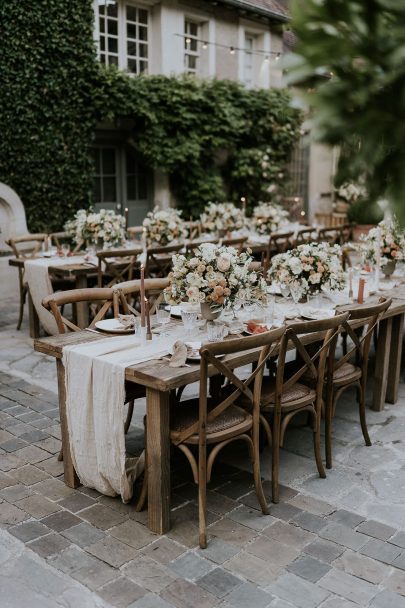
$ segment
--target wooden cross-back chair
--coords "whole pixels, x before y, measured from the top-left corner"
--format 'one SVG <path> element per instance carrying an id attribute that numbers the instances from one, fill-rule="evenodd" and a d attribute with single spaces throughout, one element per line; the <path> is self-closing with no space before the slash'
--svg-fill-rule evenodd
<path id="1" fill-rule="evenodd" d="M 326 476 L 322 462 L 320 444 L 320 426 L 325 369 L 327 357 L 331 348 L 335 348 L 337 336 L 342 323 L 348 318 L 348 313 L 343 313 L 330 319 L 293 323 L 287 328 L 281 341 L 275 374 L 264 377 L 261 394 L 261 421 L 272 449 L 272 502 L 279 503 L 279 471 L 280 449 L 283 445 L 285 432 L 292 418 L 301 412 L 307 412 L 312 419 L 314 454 L 319 475 L 322 479 Z M 292 364 L 286 364 L 286 357 L 288 349 L 296 349 L 297 361 Z M 314 334 L 319 334 L 319 341 L 314 346 Z M 306 347 L 306 337 L 310 337 L 310 347 Z M 308 376 L 311 381 L 310 385 L 306 384 Z M 246 405 L 243 397 L 240 402 Z"/>
<path id="2" fill-rule="evenodd" d="M 313 241 L 313 234 L 314 230 L 311 228 L 303 228 L 305 229 L 301 229 L 296 233 L 295 238 L 295 246 L 297 246 L 307 244 Z"/>
<path id="3" fill-rule="evenodd" d="M 137 264 L 138 256 L 143 252 L 141 247 L 130 249 L 114 249 L 97 252 L 96 255 L 98 259 L 97 280 L 98 287 L 111 287 L 115 284 L 125 281 L 131 281 L 134 277 L 134 272 Z"/>
<path id="4" fill-rule="evenodd" d="M 49 234 L 51 246 L 55 246 L 59 251 L 64 243 L 69 243 L 72 253 L 77 253 L 82 247 L 83 243 L 75 244 L 72 236 L 68 232 L 65 231 L 55 232 Z"/>
<path id="5" fill-rule="evenodd" d="M 201 233 L 201 222 L 197 220 L 191 220 L 185 223 L 188 230 L 188 237 L 189 239 L 193 239 L 198 238 Z"/>
<path id="6" fill-rule="evenodd" d="M 263 513 L 268 514 L 268 508 L 261 483 L 259 449 L 259 428 L 261 384 L 266 363 L 284 333 L 284 328 L 279 328 L 261 335 L 202 345 L 200 350 L 201 356 L 199 398 L 187 400 L 173 407 L 171 411 L 170 432 L 171 443 L 183 452 L 189 461 L 195 482 L 198 486 L 199 516 L 199 541 L 201 549 L 207 546 L 206 526 L 206 489 L 211 477 L 213 465 L 220 451 L 233 441 L 242 440 L 247 444 L 252 462 L 254 480 L 257 497 Z M 257 365 L 248 378 L 241 380 L 222 356 L 245 352 L 251 349 L 261 349 Z M 220 374 L 228 380 L 226 396 L 219 393 L 216 397 L 208 397 L 208 377 L 214 374 Z M 238 397 L 243 394 L 249 405 L 248 409 L 237 406 Z M 198 451 L 193 453 L 193 447 Z"/>
<path id="7" fill-rule="evenodd" d="M 271 234 L 269 240 L 267 247 L 267 252 L 265 261 L 267 268 L 270 264 L 271 258 L 275 255 L 286 252 L 294 247 L 294 238 L 295 234 L 292 230 L 288 232 Z"/>
<path id="8" fill-rule="evenodd" d="M 116 284 L 113 287 L 113 291 L 114 313 L 116 317 L 120 309 L 126 314 L 133 314 L 140 317 L 140 304 L 139 300 L 141 285 L 141 280 L 134 280 Z M 149 301 L 150 307 L 150 315 L 155 314 L 156 308 L 163 300 L 163 291 L 169 284 L 169 279 L 165 278 L 157 278 L 155 279 L 145 279 L 145 294 Z"/>
<path id="9" fill-rule="evenodd" d="M 90 304 L 95 302 L 99 308 L 88 328 L 94 328 L 97 321 L 102 320 L 110 311 L 114 312 L 113 290 L 109 288 L 86 288 L 55 293 L 45 298 L 42 302 L 42 306 L 53 314 L 60 334 L 69 331 L 75 332 L 83 330 L 70 320 L 65 318 L 60 310 L 66 305 L 86 302 Z M 126 391 L 125 402 L 128 406 L 127 416 L 124 425 L 124 430 L 126 434 L 131 423 L 134 407 L 134 400 L 145 396 L 145 390 L 142 386 L 132 383 L 125 382 L 125 387 Z M 119 315 L 119 309 L 115 308 L 116 312 L 115 317 Z M 59 457 L 62 459 L 62 452 Z"/>
<path id="10" fill-rule="evenodd" d="M 381 298 L 377 304 L 360 306 L 344 309 L 350 315 L 349 319 L 343 322 L 341 329 L 351 341 L 353 345 L 341 358 L 335 358 L 334 349 L 331 349 L 327 370 L 327 378 L 325 390 L 325 441 L 326 463 L 327 468 L 332 468 L 332 419 L 335 414 L 337 402 L 343 392 L 349 388 L 354 386 L 357 390 L 360 423 L 366 446 L 372 445 L 367 428 L 365 402 L 369 352 L 373 333 L 376 328 L 381 317 L 391 304 L 391 299 Z"/>
<path id="11" fill-rule="evenodd" d="M 172 245 L 163 247 L 148 247 L 146 254 L 145 273 L 145 277 L 150 278 L 162 278 L 167 277 L 172 267 L 172 256 L 175 254 L 180 252 L 183 248 L 183 244 L 176 245 Z"/>
<path id="12" fill-rule="evenodd" d="M 339 228 L 340 234 L 340 244 L 342 245 L 346 244 L 350 242 L 352 238 L 352 228 L 353 228 L 351 224 L 344 224 Z"/>
<path id="13" fill-rule="evenodd" d="M 144 233 L 144 229 L 143 226 L 131 226 L 133 227 L 128 227 L 126 231 L 127 231 L 128 237 L 134 240 L 138 240 L 141 241 Z"/>
<path id="14" fill-rule="evenodd" d="M 339 227 L 324 227 L 326 228 L 319 229 L 317 239 L 319 243 L 325 242 L 331 245 L 340 244 L 340 235 L 341 235 Z"/>
<path id="15" fill-rule="evenodd" d="M 248 239 L 248 238 L 249 237 L 245 236 L 244 237 L 226 238 L 220 239 L 220 245 L 222 246 L 233 247 L 239 252 L 243 250 Z"/>
<path id="16" fill-rule="evenodd" d="M 12 237 L 6 241 L 7 245 L 11 248 L 14 254 L 17 259 L 27 259 L 34 258 L 42 249 L 47 247 L 48 239 L 48 235 L 44 233 L 37 233 L 20 236 L 16 236 Z M 17 324 L 17 330 L 20 330 L 23 319 L 24 311 L 24 307 L 28 291 L 28 286 L 24 278 L 25 273 L 23 267 L 18 266 L 19 301 L 19 316 Z"/>

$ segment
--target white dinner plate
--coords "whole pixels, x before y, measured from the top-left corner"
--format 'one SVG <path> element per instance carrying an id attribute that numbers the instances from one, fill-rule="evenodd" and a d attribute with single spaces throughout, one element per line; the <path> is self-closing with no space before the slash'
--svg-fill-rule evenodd
<path id="1" fill-rule="evenodd" d="M 120 323 L 118 319 L 105 319 L 96 322 L 95 327 L 99 330 L 107 333 L 120 334 L 129 334 L 134 333 L 134 329 L 126 328 Z"/>

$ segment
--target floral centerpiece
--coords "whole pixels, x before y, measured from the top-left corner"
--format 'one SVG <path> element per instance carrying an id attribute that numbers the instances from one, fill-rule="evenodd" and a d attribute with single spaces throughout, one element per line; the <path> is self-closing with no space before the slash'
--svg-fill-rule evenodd
<path id="1" fill-rule="evenodd" d="M 367 191 L 363 185 L 350 182 L 346 182 L 336 189 L 336 197 L 341 200 L 345 202 L 350 204 L 355 203 L 366 198 L 367 196 Z"/>
<path id="2" fill-rule="evenodd" d="M 367 235 L 362 235 L 360 246 L 360 252 L 364 263 L 369 264 L 378 264 L 383 270 L 384 274 L 390 274 L 394 271 L 396 262 L 402 262 L 405 258 L 405 234 L 399 227 L 398 223 L 395 221 L 383 221 L 379 223 L 377 227 L 370 230 Z"/>
<path id="3" fill-rule="evenodd" d="M 146 239 L 151 242 L 164 246 L 172 242 L 187 236 L 187 230 L 184 222 L 181 216 L 181 211 L 172 208 L 161 210 L 156 206 L 153 211 L 149 212 L 143 221 L 143 225 L 145 233 Z"/>
<path id="4" fill-rule="evenodd" d="M 282 206 L 275 203 L 267 202 L 261 202 L 254 208 L 252 220 L 252 225 L 258 234 L 267 235 L 275 232 L 284 225 L 289 224 L 289 213 Z"/>
<path id="5" fill-rule="evenodd" d="M 248 252 L 239 253 L 232 247 L 220 246 L 210 243 L 200 245 L 191 255 L 187 256 L 179 254 L 173 256 L 173 268 L 169 276 L 170 284 L 165 290 L 165 298 L 168 303 L 175 304 L 182 302 L 200 303 L 204 318 L 209 318 L 209 314 L 204 314 L 204 310 L 211 309 L 215 311 L 223 307 L 232 307 L 236 300 L 241 300 L 246 302 L 265 301 L 266 297 L 266 282 L 259 274 L 250 269 L 252 258 Z"/>
<path id="6" fill-rule="evenodd" d="M 311 294 L 319 293 L 324 289 L 332 291 L 343 289 L 345 284 L 343 268 L 341 262 L 341 248 L 337 245 L 331 246 L 326 243 L 312 243 L 299 246 L 295 249 L 273 257 L 267 277 L 272 281 L 288 288 L 292 294 L 299 300 Z"/>
<path id="7" fill-rule="evenodd" d="M 209 202 L 205 209 L 205 212 L 201 216 L 201 221 L 203 230 L 209 232 L 217 232 L 223 234 L 244 228 L 246 224 L 246 217 L 243 209 L 237 207 L 232 203 L 217 203 Z"/>
<path id="8" fill-rule="evenodd" d="M 91 210 L 80 209 L 76 213 L 73 219 L 69 221 L 65 224 L 65 229 L 77 244 L 84 243 L 92 243 L 104 246 L 119 245 L 125 238 L 125 218 L 121 215 L 116 214 L 113 210 L 102 209 L 97 212 Z"/>

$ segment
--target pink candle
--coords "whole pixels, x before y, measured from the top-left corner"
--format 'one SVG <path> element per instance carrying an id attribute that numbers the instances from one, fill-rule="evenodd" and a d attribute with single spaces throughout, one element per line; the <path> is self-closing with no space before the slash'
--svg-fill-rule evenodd
<path id="1" fill-rule="evenodd" d="M 365 280 L 361 278 L 359 281 L 358 296 L 357 301 L 360 305 L 361 304 L 364 302 L 364 296 Z"/>
<path id="2" fill-rule="evenodd" d="M 141 327 L 145 327 L 145 271 L 143 263 L 141 266 L 141 280 L 140 293 L 141 315 Z"/>
<path id="3" fill-rule="evenodd" d="M 150 311 L 149 302 L 146 297 L 144 300 L 146 311 L 147 328 L 146 337 L 147 340 L 151 340 L 152 338 L 151 326 L 150 315 Z"/>

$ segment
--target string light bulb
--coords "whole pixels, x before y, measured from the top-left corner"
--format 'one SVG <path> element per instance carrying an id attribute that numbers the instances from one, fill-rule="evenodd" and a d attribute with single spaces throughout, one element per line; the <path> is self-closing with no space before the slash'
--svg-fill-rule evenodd
<path id="1" fill-rule="evenodd" d="M 208 47 L 208 44 L 205 40 L 202 44 L 202 48 L 205 49 L 209 48 Z"/>
<path id="2" fill-rule="evenodd" d="M 191 42 L 191 40 L 188 36 L 185 40 L 185 41 L 188 46 Z"/>
<path id="3" fill-rule="evenodd" d="M 267 55 L 264 60 L 265 63 L 268 63 L 269 62 L 269 58 Z"/>
<path id="4" fill-rule="evenodd" d="M 275 61 L 279 61 L 280 57 L 281 59 L 281 54 L 279 51 L 276 56 Z"/>
<path id="5" fill-rule="evenodd" d="M 235 54 L 235 50 L 233 46 L 231 46 L 229 50 L 230 50 L 230 54 L 233 55 Z"/>

